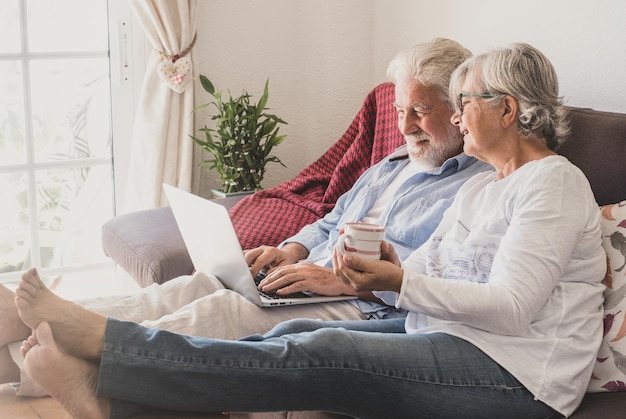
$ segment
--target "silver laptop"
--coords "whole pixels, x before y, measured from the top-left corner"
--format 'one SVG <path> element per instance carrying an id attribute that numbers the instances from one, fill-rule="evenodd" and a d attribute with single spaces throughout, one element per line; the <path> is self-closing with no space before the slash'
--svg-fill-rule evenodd
<path id="1" fill-rule="evenodd" d="M 269 296 L 259 291 L 245 259 L 243 252 L 226 208 L 221 205 L 164 183 L 163 187 L 191 259 L 196 270 L 215 276 L 222 282 L 225 287 L 237 292 L 256 305 L 264 307 L 272 307 L 296 304 L 305 304 L 355 299 L 355 296 L 323 296 L 307 293 L 301 293 L 296 296 Z"/>

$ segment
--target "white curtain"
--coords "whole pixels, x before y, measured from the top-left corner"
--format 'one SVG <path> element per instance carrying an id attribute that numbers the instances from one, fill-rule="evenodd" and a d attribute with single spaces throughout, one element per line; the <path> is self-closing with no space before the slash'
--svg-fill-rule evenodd
<path id="1" fill-rule="evenodd" d="M 136 111 L 133 129 L 129 173 L 123 205 L 125 212 L 158 207 L 167 204 L 161 186 L 164 182 L 190 191 L 193 165 L 193 142 L 188 136 L 193 133 L 193 77 L 192 60 L 196 31 L 196 12 L 197 0 L 130 0 L 131 7 L 149 42 L 153 48 L 148 60 L 138 107 Z"/>

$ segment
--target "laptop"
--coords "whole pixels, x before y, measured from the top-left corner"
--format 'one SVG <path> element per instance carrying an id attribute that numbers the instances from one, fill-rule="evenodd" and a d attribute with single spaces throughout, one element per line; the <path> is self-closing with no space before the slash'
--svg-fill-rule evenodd
<path id="1" fill-rule="evenodd" d="M 253 278 L 246 261 L 242 249 L 227 211 L 225 207 L 167 184 L 162 184 L 192 262 L 196 270 L 215 276 L 222 282 L 225 287 L 240 294 L 253 303 L 261 307 L 273 307 L 297 304 L 307 304 L 347 300 L 358 298 L 353 296 L 322 296 L 310 293 L 301 293 L 291 296 L 266 295 L 258 289 L 256 284 L 262 278 Z"/>

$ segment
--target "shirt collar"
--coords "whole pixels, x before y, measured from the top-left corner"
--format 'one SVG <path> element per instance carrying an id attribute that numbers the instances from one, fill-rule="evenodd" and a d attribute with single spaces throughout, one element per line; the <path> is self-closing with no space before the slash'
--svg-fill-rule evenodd
<path id="1" fill-rule="evenodd" d="M 455 156 L 449 158 L 440 166 L 432 169 L 432 173 L 438 174 L 452 167 L 452 165 L 456 165 L 456 172 L 463 170 L 472 164 L 477 160 L 473 157 L 471 157 L 462 152 Z M 386 158 L 390 162 L 404 161 L 409 158 L 406 144 L 399 147 Z"/>

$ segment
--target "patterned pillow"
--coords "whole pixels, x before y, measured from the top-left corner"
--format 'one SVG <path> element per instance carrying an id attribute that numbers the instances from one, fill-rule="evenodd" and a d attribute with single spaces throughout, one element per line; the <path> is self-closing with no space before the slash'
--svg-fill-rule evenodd
<path id="1" fill-rule="evenodd" d="M 603 244 L 607 255 L 608 267 L 604 282 L 606 286 L 604 309 L 604 336 L 593 371 L 592 377 L 587 392 L 603 392 L 626 391 L 626 231 L 626 200 L 616 204 L 606 205 L 601 208 Z"/>

